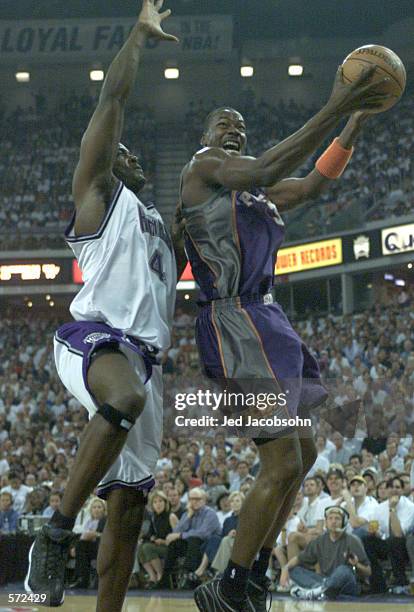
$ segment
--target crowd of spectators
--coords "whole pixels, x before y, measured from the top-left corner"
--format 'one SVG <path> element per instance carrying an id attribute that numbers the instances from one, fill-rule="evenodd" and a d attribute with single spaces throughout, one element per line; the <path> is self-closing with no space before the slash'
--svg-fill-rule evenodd
<path id="1" fill-rule="evenodd" d="M 0 132 L 2 144 L 0 155 L 1 192 L 0 197 L 0 218 L 2 250 L 21 248 L 63 248 L 62 234 L 73 212 L 71 193 L 72 176 L 78 159 L 81 139 L 96 105 L 96 99 L 89 95 L 77 95 L 73 93 L 54 108 L 49 108 L 46 98 L 39 94 L 34 99 L 32 108 L 17 107 L 12 113 L 0 113 Z M 148 181 L 142 193 L 143 200 L 154 200 L 153 178 L 155 170 L 155 154 L 154 121 L 151 109 L 146 107 L 130 107 L 125 126 L 126 144 L 138 154 L 145 170 Z"/>
<path id="2" fill-rule="evenodd" d="M 275 587 L 282 590 L 294 586 L 297 597 L 307 596 L 313 588 L 313 598 L 342 595 L 351 573 L 341 560 L 343 543 L 333 537 L 342 513 L 325 517 L 327 505 L 341 506 L 350 516 L 345 534 L 350 537 L 352 555 L 345 564 L 356 565 L 357 581 L 348 588 L 355 594 L 361 586 L 380 592 L 392 585 L 401 590 L 407 587 L 409 562 L 413 563 L 414 501 L 413 497 L 414 421 L 414 316 L 409 308 L 390 303 L 350 316 L 330 316 L 296 321 L 294 325 L 319 362 L 323 378 L 333 390 L 337 406 L 361 396 L 364 406 L 353 433 L 335 431 L 322 414 L 315 421 L 318 458 L 274 549 L 273 564 L 285 568 L 276 575 Z M 150 499 L 135 568 L 145 574 L 146 587 L 191 588 L 227 564 L 237 528 L 237 516 L 260 468 L 257 448 L 250 440 L 225 437 L 222 433 L 191 437 L 170 431 L 167 424 L 156 475 L 157 487 Z M 23 528 L 22 516 L 49 517 L 59 505 L 86 420 L 86 412 L 61 385 L 53 363 L 52 334 L 62 320 L 6 312 L 0 322 L 0 530 L 4 535 Z M 176 393 L 188 392 L 203 383 L 194 340 L 194 317 L 189 309 L 177 309 L 171 349 L 164 360 L 166 420 Z M 103 527 L 104 504 L 99 517 L 91 516 L 87 506 L 78 518 L 79 541 L 74 552 L 74 585 L 90 584 L 84 571 L 85 563 L 89 571 L 99 543 L 99 534 Z M 326 569 L 325 582 L 307 571 L 328 554 L 332 562 Z M 392 583 L 388 565 L 382 561 L 388 558 L 392 571 Z"/>
<path id="3" fill-rule="evenodd" d="M 40 94 L 36 95 L 30 108 L 17 107 L 13 112 L 0 112 L 0 131 L 2 142 L 0 154 L 1 191 L 0 198 L 0 218 L 2 249 L 63 248 L 62 232 L 72 214 L 71 183 L 73 172 L 78 158 L 80 141 L 96 103 L 92 96 L 72 93 L 54 108 L 49 108 L 46 98 Z M 406 96 L 392 111 L 370 118 L 358 141 L 353 160 L 342 178 L 328 189 L 312 207 L 310 215 L 305 207 L 287 214 L 288 239 L 296 239 L 351 227 L 366 222 L 410 214 L 413 205 L 414 179 L 411 160 L 413 156 L 414 104 L 412 97 Z M 257 101 L 253 90 L 247 89 L 241 96 L 238 105 L 247 120 L 249 153 L 256 155 L 285 138 L 303 125 L 317 109 L 301 106 L 292 101 L 273 105 L 263 100 Z M 124 132 L 127 145 L 134 149 L 140 157 L 149 180 L 142 194 L 143 200 L 155 200 L 154 179 L 157 160 L 155 120 L 152 109 L 146 106 L 129 108 Z M 207 105 L 202 101 L 190 103 L 184 125 L 184 133 L 190 155 L 198 149 L 204 121 L 208 113 L 218 102 Z M 301 176 L 311 170 L 315 157 L 296 173 Z M 341 227 L 341 218 L 345 226 Z"/>
<path id="4" fill-rule="evenodd" d="M 312 204 L 311 214 L 307 215 L 306 206 L 284 216 L 287 223 L 287 238 L 293 240 L 357 226 L 361 223 L 412 214 L 414 199 L 414 174 L 412 165 L 414 124 L 414 101 L 408 94 L 396 107 L 387 113 L 375 115 L 368 120 L 357 142 L 353 159 L 340 181 L 335 182 L 320 196 L 319 201 Z M 299 105 L 292 100 L 288 103 L 281 101 L 275 106 L 263 100 L 257 101 L 253 90 L 247 88 L 236 107 L 245 117 L 247 128 L 249 154 L 256 156 L 298 130 L 318 109 Z M 199 144 L 206 117 L 213 108 L 221 106 L 217 102 L 207 106 L 204 101 L 190 103 L 185 122 L 189 156 L 200 148 Z M 302 167 L 297 171 L 296 176 L 304 176 L 312 169 L 321 149 Z M 339 219 L 344 219 L 344 227 L 338 226 Z"/>

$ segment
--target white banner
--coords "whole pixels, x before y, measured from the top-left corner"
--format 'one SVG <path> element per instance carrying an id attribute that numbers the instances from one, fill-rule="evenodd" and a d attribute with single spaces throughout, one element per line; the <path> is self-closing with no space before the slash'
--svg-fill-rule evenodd
<path id="1" fill-rule="evenodd" d="M 124 43 L 136 21 L 135 19 L 112 18 L 114 19 L 92 19 L 78 20 L 74 19 L 42 21 L 0 21 L 0 59 L 3 63 L 8 60 L 27 60 L 31 62 L 49 62 L 79 59 L 100 59 L 114 56 Z M 165 22 L 165 30 L 179 37 L 180 44 L 148 40 L 147 47 L 159 56 L 206 55 L 217 57 L 225 57 L 231 53 L 233 41 L 233 21 L 231 16 L 210 16 L 172 17 Z"/>
<path id="2" fill-rule="evenodd" d="M 414 223 L 403 225 L 385 229 L 382 230 L 382 255 L 388 255 L 397 254 L 412 251 L 414 251 Z"/>

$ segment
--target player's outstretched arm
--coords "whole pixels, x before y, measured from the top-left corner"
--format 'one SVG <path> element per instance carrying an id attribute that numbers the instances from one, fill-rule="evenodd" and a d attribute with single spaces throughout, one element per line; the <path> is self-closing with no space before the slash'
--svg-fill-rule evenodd
<path id="1" fill-rule="evenodd" d="M 342 118 L 359 110 L 367 110 L 380 107 L 388 96 L 374 93 L 379 85 L 369 82 L 376 67 L 371 67 L 363 71 L 359 80 L 352 84 L 347 84 L 343 81 L 341 68 L 337 73 L 332 94 L 327 104 L 298 131 L 257 158 L 235 156 L 219 148 L 206 149 L 197 154 L 189 165 L 185 183 L 195 177 L 206 185 L 213 187 L 219 185 L 236 190 L 248 190 L 258 187 L 269 187 L 291 174 L 313 153 Z"/>
<path id="2" fill-rule="evenodd" d="M 280 212 L 288 211 L 306 202 L 317 198 L 331 183 L 342 175 L 350 159 L 353 151 L 353 146 L 359 134 L 364 123 L 369 116 L 368 114 L 358 111 L 351 116 L 338 138 L 319 159 L 314 170 L 303 178 L 293 178 L 285 179 L 265 190 L 268 196 L 277 206 Z"/>
<path id="3" fill-rule="evenodd" d="M 164 32 L 162 28 L 162 23 L 171 13 L 170 9 L 160 13 L 164 0 L 143 0 L 142 9 L 137 22 L 127 40 L 111 64 L 102 88 L 97 107 L 82 139 L 79 162 L 75 171 L 73 182 L 73 195 L 76 206 L 80 206 L 89 190 L 107 186 L 112 183 L 112 167 L 116 157 L 123 126 L 125 104 L 135 82 L 140 59 L 141 50 L 148 38 L 155 38 L 160 40 L 177 41 L 176 37 Z"/>

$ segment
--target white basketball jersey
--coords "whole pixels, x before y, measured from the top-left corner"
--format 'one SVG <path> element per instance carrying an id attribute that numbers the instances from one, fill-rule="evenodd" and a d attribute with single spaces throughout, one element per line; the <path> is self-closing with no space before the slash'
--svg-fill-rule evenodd
<path id="1" fill-rule="evenodd" d="M 170 331 L 173 319 L 177 278 L 175 257 L 171 239 L 160 215 L 153 206 L 147 207 L 121 182 L 96 234 L 76 237 L 74 233 L 74 219 L 66 232 L 65 236 L 77 259 L 83 275 L 84 285 L 70 305 L 70 311 L 75 320 L 86 320 L 101 321 L 161 350 L 166 350 L 170 345 Z"/>

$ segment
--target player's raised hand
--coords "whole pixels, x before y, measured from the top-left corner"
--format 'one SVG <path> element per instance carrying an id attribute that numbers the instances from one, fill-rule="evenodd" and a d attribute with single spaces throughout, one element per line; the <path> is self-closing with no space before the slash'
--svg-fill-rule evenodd
<path id="1" fill-rule="evenodd" d="M 179 42 L 178 38 L 165 32 L 162 27 L 162 22 L 171 15 L 171 10 L 167 10 L 163 12 L 160 12 L 163 6 L 164 0 L 143 0 L 142 8 L 139 17 L 138 22 L 143 30 L 149 38 L 153 38 L 161 40 Z"/>
<path id="2" fill-rule="evenodd" d="M 376 66 L 371 66 L 363 70 L 358 80 L 353 83 L 349 84 L 344 81 L 343 76 L 342 66 L 340 66 L 337 71 L 332 92 L 326 107 L 333 113 L 339 116 L 343 116 L 351 114 L 357 111 L 368 111 L 377 108 L 381 108 L 385 101 L 392 97 L 388 94 L 378 93 L 381 85 L 389 80 L 387 77 L 380 81 L 372 82 L 371 78 L 376 70 Z"/>

